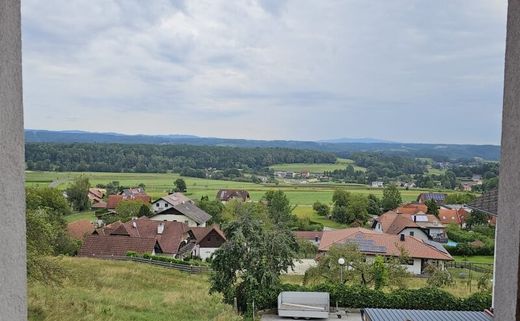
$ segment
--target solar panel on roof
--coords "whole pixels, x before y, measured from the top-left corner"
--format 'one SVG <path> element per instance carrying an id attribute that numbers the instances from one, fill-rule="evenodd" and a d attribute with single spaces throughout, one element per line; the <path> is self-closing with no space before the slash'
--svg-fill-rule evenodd
<path id="1" fill-rule="evenodd" d="M 347 240 L 347 243 L 356 244 L 358 247 L 359 251 L 363 252 L 376 253 L 386 253 L 387 251 L 386 247 L 384 246 L 377 245 L 373 240 L 367 239 L 360 235 L 356 235 L 354 239 L 351 239 Z"/>

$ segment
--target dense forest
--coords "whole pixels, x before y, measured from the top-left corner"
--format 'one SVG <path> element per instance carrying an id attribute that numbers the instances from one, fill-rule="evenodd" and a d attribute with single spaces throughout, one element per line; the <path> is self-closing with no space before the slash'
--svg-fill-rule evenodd
<path id="1" fill-rule="evenodd" d="M 437 161 L 446 161 L 458 159 L 470 159 L 477 157 L 487 160 L 498 160 L 500 155 L 500 146 L 492 145 L 434 144 L 420 144 L 389 142 L 345 142 L 341 141 L 333 142 L 325 142 L 282 140 L 255 140 L 200 137 L 187 135 L 126 135 L 114 133 L 99 133 L 72 131 L 58 131 L 34 130 L 26 129 L 25 134 L 26 142 L 82 143 L 110 143 L 139 144 L 182 144 L 202 146 L 225 146 L 247 148 L 283 148 L 313 150 L 335 153 L 338 157 L 351 158 L 352 153 L 361 152 L 377 152 L 392 153 L 397 152 L 412 158 L 418 157 L 431 158 Z"/>
<path id="2" fill-rule="evenodd" d="M 194 170 L 217 169 L 246 169 L 259 170 L 278 163 L 333 163 L 337 160 L 334 154 L 325 152 L 282 148 L 246 148 L 178 145 L 124 144 L 50 143 L 26 143 L 26 164 L 28 170 L 63 171 L 127 172 L 165 172 L 170 171 L 188 174 Z"/>

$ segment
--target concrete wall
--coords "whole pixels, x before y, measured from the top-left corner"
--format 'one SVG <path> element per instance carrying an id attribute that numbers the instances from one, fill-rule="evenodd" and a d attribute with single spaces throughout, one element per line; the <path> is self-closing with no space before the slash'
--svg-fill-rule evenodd
<path id="1" fill-rule="evenodd" d="M 519 301 L 519 277 L 520 217 L 517 212 L 520 207 L 520 0 L 509 0 L 505 68 L 504 98 L 502 128 L 502 143 L 500 173 L 499 197 L 497 227 L 496 260 L 496 268 L 495 272 L 496 278 L 494 296 L 496 321 L 520 320 Z"/>
<path id="2" fill-rule="evenodd" d="M 13 321 L 26 320 L 27 316 L 26 293 L 25 199 L 24 190 L 24 151 L 21 61 L 20 4 L 20 0 L 0 0 L 0 164 L 0 214 L 2 221 L 0 225 L 0 283 L 0 319 Z"/>

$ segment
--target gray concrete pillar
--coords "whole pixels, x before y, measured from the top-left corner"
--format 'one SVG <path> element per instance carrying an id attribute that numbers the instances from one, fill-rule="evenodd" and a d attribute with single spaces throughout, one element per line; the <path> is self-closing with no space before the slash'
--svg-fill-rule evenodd
<path id="1" fill-rule="evenodd" d="M 26 274 L 25 212 L 24 173 L 24 148 L 22 92 L 21 53 L 20 0 L 0 0 L 0 219 L 0 320 L 7 320 L 18 321 L 27 319 L 26 289 L 27 285 Z"/>
<path id="2" fill-rule="evenodd" d="M 502 146 L 500 170 L 499 199 L 497 224 L 498 228 L 496 250 L 496 283 L 494 289 L 495 321 L 503 321 L 520 320 L 519 284 L 520 278 L 520 217 L 519 213 L 520 205 L 520 0 L 509 0 L 506 49 L 504 95 L 502 130 Z"/>

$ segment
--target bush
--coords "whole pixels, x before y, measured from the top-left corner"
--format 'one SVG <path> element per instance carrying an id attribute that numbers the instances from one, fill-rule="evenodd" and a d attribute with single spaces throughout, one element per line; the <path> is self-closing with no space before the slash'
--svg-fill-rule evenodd
<path id="1" fill-rule="evenodd" d="M 314 286 L 302 286 L 290 284 L 282 284 L 279 291 L 303 291 L 307 292 L 311 291 L 326 292 L 330 293 L 331 305 L 337 302 L 339 306 L 350 308 L 382 308 L 405 309 L 432 310 L 452 310 L 483 311 L 491 306 L 491 293 L 476 293 L 467 298 L 458 298 L 445 291 L 436 288 L 406 289 L 397 290 L 389 293 L 360 286 L 351 286 L 340 284 L 321 284 Z M 276 307 L 276 296 L 274 296 L 270 308 Z"/>

